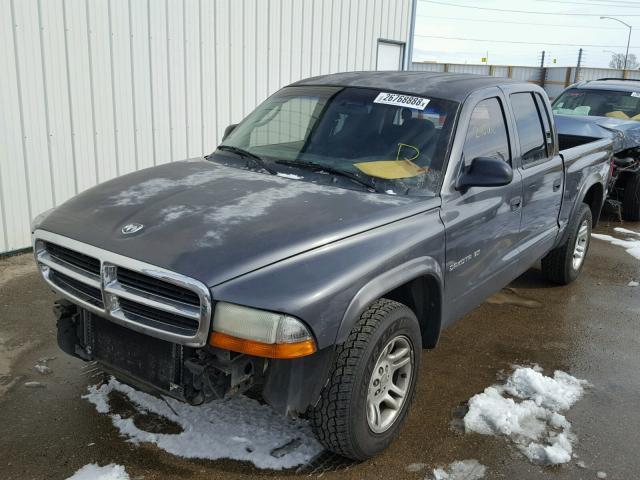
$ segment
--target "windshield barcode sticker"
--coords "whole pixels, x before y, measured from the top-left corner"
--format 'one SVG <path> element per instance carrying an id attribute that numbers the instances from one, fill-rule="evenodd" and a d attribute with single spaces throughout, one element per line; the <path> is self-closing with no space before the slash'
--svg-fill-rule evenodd
<path id="1" fill-rule="evenodd" d="M 392 105 L 411 108 L 420 110 L 424 110 L 429 103 L 429 99 L 418 97 L 399 94 L 381 92 L 373 102 L 376 103 Z"/>

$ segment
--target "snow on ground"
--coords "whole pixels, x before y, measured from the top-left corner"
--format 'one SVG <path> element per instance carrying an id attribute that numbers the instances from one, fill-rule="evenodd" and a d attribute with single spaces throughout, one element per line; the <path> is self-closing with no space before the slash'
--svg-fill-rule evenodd
<path id="1" fill-rule="evenodd" d="M 626 235 L 626 239 L 617 238 L 609 235 L 592 233 L 592 237 L 600 240 L 609 242 L 613 245 L 622 247 L 631 255 L 640 261 L 640 232 L 637 232 L 624 228 L 617 227 L 613 229 L 618 233 Z"/>
<path id="2" fill-rule="evenodd" d="M 215 459 L 226 458 L 251 462 L 258 468 L 280 469 L 292 467 L 309 462 L 323 450 L 315 438 L 308 423 L 300 419 L 289 419 L 275 412 L 268 406 L 243 396 L 237 396 L 227 400 L 211 402 L 200 406 L 194 406 L 169 398 L 158 398 L 136 390 L 111 378 L 107 384 L 89 387 L 89 393 L 83 397 L 95 405 L 97 412 L 110 414 L 114 426 L 133 443 L 149 442 L 170 453 L 187 458 Z M 132 418 L 123 418 L 118 414 L 110 412 L 109 395 L 113 391 L 122 392 L 142 412 L 152 412 L 182 426 L 183 432 L 176 434 L 150 433 L 137 427 Z"/>
<path id="3" fill-rule="evenodd" d="M 477 460 L 471 459 L 470 460 L 456 461 L 450 464 L 446 469 L 438 468 L 433 470 L 433 480 L 478 480 L 484 478 L 486 467 L 478 462 Z"/>
<path id="4" fill-rule="evenodd" d="M 492 385 L 469 400 L 469 410 L 464 418 L 465 430 L 487 435 L 503 435 L 512 441 L 533 463 L 556 464 L 570 462 L 576 436 L 571 431 L 571 425 L 560 412 L 567 410 L 581 398 L 588 383 L 561 371 L 556 371 L 552 377 L 545 376 L 539 366 L 532 367 L 517 367 L 504 384 Z"/>
<path id="5" fill-rule="evenodd" d="M 124 467 L 120 465 L 111 464 L 101 467 L 94 463 L 86 465 L 78 470 L 75 474 L 66 480 L 130 480 L 129 476 L 126 472 Z"/>

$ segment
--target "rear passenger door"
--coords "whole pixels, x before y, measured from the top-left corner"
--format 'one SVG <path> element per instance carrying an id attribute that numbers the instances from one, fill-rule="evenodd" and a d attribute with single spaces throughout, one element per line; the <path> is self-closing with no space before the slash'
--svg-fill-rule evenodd
<path id="1" fill-rule="evenodd" d="M 521 261 L 530 265 L 540 258 L 553 246 L 558 230 L 558 218 L 563 192 L 563 165 L 561 157 L 557 154 L 557 150 L 546 103 L 539 93 L 530 91 L 510 92 L 509 97 L 517 141 L 514 150 L 517 168 L 522 178 L 522 196 L 523 200 L 520 233 Z"/>

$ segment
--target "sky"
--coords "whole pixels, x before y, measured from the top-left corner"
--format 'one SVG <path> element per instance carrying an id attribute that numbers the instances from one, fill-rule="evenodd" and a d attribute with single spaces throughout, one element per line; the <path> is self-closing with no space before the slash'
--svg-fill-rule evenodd
<path id="1" fill-rule="evenodd" d="M 615 17 L 632 26 L 632 32 L 629 53 L 633 53 L 640 58 L 640 0 L 421 0 L 417 0 L 416 21 L 413 61 L 426 61 L 479 64 L 488 53 L 488 63 L 498 65 L 540 65 L 542 51 L 545 50 L 545 66 L 572 66 L 576 64 L 580 47 L 584 49 L 582 66 L 607 68 L 613 51 L 624 54 L 629 31 L 627 27 L 613 20 L 598 18 L 603 15 Z"/>

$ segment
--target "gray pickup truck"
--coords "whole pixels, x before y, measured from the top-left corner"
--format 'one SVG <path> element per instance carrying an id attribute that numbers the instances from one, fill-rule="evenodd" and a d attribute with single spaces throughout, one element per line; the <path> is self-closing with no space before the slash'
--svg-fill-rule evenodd
<path id="1" fill-rule="evenodd" d="M 237 126 L 229 126 L 221 145 L 209 156 L 152 167 L 97 185 L 33 221 L 34 256 L 46 283 L 64 298 L 56 303 L 59 346 L 67 353 L 94 362 L 126 383 L 198 404 L 250 390 L 283 414 L 308 416 L 320 441 L 330 450 L 355 459 L 365 459 L 385 449 L 399 431 L 415 393 L 422 349 L 435 347 L 442 330 L 542 259 L 542 269 L 550 281 L 566 285 L 580 274 L 588 249 L 591 229 L 600 214 L 611 166 L 611 140 L 602 139 L 570 146 L 556 133 L 547 95 L 536 85 L 489 77 L 415 72 L 340 73 L 303 80 L 277 91 Z"/>

